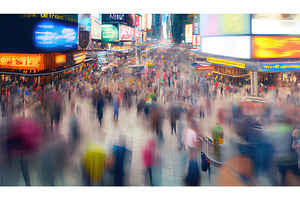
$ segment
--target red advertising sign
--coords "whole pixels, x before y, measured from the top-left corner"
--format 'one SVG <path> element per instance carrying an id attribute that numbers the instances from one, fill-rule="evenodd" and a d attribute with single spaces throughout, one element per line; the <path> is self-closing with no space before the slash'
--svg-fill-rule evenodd
<path id="1" fill-rule="evenodd" d="M 193 35 L 193 46 L 200 46 L 200 35 Z"/>
<path id="2" fill-rule="evenodd" d="M 120 25 L 120 32 L 119 37 L 120 35 L 120 40 L 134 40 L 134 36 L 135 32 L 134 31 L 135 29 L 131 27 L 123 25 Z"/>
<path id="3" fill-rule="evenodd" d="M 135 18 L 135 26 L 137 27 L 142 25 L 138 22 L 141 22 L 139 21 L 139 17 L 136 13 Z"/>
<path id="4" fill-rule="evenodd" d="M 214 70 L 214 66 L 197 66 L 196 69 L 198 71 L 207 71 Z"/>

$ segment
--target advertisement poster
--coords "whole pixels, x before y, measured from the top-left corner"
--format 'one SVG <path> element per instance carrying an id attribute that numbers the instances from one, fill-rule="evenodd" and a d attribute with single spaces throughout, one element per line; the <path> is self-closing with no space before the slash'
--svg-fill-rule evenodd
<path id="1" fill-rule="evenodd" d="M 76 49 L 78 48 L 78 30 L 77 26 L 67 26 L 64 24 L 48 20 L 46 20 L 39 23 L 38 23 L 34 30 L 34 43 L 35 47 L 43 50 L 44 51 L 64 51 Z"/>
<path id="2" fill-rule="evenodd" d="M 193 35 L 192 36 L 193 29 L 193 25 L 191 24 L 187 24 L 185 27 L 185 42 L 188 43 L 192 43 L 192 39 Z"/>
<path id="3" fill-rule="evenodd" d="M 115 42 L 119 41 L 119 31 L 117 26 L 119 25 L 109 24 L 103 24 L 102 27 L 102 41 L 105 42 Z"/>
<path id="4" fill-rule="evenodd" d="M 130 40 L 134 40 L 134 36 L 135 32 L 134 33 L 134 28 L 128 26 L 122 25 L 120 25 L 120 40 L 125 40 L 129 41 Z"/>
<path id="5" fill-rule="evenodd" d="M 200 35 L 203 36 L 215 36 L 243 34 L 250 34 L 250 15 L 248 14 L 200 14 Z"/>
<path id="6" fill-rule="evenodd" d="M 91 30 L 91 39 L 97 40 L 101 40 L 101 36 L 102 32 L 101 31 L 101 22 L 96 19 L 97 18 L 92 17 Z"/>
<path id="7" fill-rule="evenodd" d="M 193 46 L 200 46 L 200 35 L 193 35 Z"/>
<path id="8" fill-rule="evenodd" d="M 252 42 L 253 58 L 256 59 L 260 59 L 279 58 L 300 58 L 300 51 L 299 53 L 300 45 L 300 37 L 284 36 L 253 36 L 252 38 Z"/>

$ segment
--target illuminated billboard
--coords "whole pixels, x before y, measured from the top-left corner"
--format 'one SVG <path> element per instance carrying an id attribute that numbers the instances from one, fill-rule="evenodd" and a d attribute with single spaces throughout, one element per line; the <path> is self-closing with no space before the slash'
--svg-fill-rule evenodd
<path id="1" fill-rule="evenodd" d="M 186 25 L 185 26 L 185 42 L 188 43 L 192 43 L 193 33 L 193 24 L 188 24 Z"/>
<path id="2" fill-rule="evenodd" d="M 35 28 L 33 32 L 34 34 L 34 44 L 36 48 L 46 52 L 61 51 L 73 50 L 78 48 L 78 30 L 77 26 L 67 26 L 64 24 L 58 22 L 47 20 L 38 23 Z"/>
<path id="3" fill-rule="evenodd" d="M 200 35 L 193 35 L 193 46 L 200 46 Z"/>
<path id="4" fill-rule="evenodd" d="M 135 33 L 134 28 L 128 26 L 122 25 L 120 25 L 119 28 L 119 38 L 121 41 L 124 40 L 128 41 L 132 40 L 130 41 L 134 40 L 134 37 Z"/>
<path id="5" fill-rule="evenodd" d="M 264 63 L 260 64 L 262 71 L 289 71 L 294 70 L 292 71 L 298 70 L 296 71 L 300 70 L 300 63 Z"/>
<path id="6" fill-rule="evenodd" d="M 202 51 L 204 53 L 214 54 L 218 55 L 231 57 L 242 58 L 250 59 L 250 36 L 231 36 L 223 37 L 219 36 L 221 37 L 202 37 L 201 39 Z"/>
<path id="7" fill-rule="evenodd" d="M 248 14 L 200 14 L 200 35 L 203 36 L 216 36 L 229 35 L 246 34 L 250 34 L 250 15 Z"/>
<path id="8" fill-rule="evenodd" d="M 61 14 L 0 14 L 0 25 L 2 28 L 0 40 L 0 52 L 7 53 L 38 53 L 53 52 L 68 51 L 72 50 L 77 49 L 78 45 L 78 15 L 72 14 L 67 15 Z"/>
<path id="9" fill-rule="evenodd" d="M 114 24 L 103 24 L 102 27 L 102 41 L 105 42 L 118 42 L 119 40 L 119 32 L 118 25 Z"/>
<path id="10" fill-rule="evenodd" d="M 102 35 L 101 28 L 101 22 L 97 19 L 93 17 L 92 16 L 91 25 L 91 39 L 98 40 L 102 39 L 101 38 L 101 33 Z"/>
<path id="11" fill-rule="evenodd" d="M 279 58 L 300 58 L 300 37 L 284 36 L 253 36 L 252 39 L 252 44 L 253 58 L 256 59 L 260 59 Z"/>
<path id="12" fill-rule="evenodd" d="M 281 34 L 292 35 L 300 35 L 300 14 L 253 14 L 252 17 L 252 34 L 268 34 L 277 35 Z"/>
<path id="13" fill-rule="evenodd" d="M 147 30 L 151 30 L 152 28 L 152 14 L 147 14 Z"/>

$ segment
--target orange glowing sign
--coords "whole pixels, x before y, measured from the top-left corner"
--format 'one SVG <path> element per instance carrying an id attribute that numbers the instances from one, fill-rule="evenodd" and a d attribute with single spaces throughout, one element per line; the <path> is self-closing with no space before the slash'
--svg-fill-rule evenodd
<path id="1" fill-rule="evenodd" d="M 56 63 L 65 63 L 66 61 L 66 55 L 57 55 L 55 61 L 56 59 Z"/>
<path id="2" fill-rule="evenodd" d="M 253 58 L 256 59 L 280 58 L 300 58 L 300 37 L 286 36 L 253 36 L 252 42 L 253 48 Z"/>
<path id="3" fill-rule="evenodd" d="M 17 54 L 3 53 L 5 54 L 0 54 L 0 67 L 3 68 L 23 69 L 37 69 L 41 67 L 42 61 L 43 56 L 40 54 Z"/>

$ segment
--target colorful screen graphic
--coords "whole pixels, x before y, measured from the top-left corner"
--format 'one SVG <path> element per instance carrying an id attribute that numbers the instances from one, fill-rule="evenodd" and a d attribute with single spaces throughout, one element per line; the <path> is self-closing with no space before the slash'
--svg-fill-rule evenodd
<path id="1" fill-rule="evenodd" d="M 119 40 L 119 31 L 117 25 L 109 24 L 103 24 L 102 27 L 102 41 L 105 42 L 115 42 Z"/>
<path id="2" fill-rule="evenodd" d="M 244 34 L 250 34 L 250 15 L 248 14 L 201 14 L 200 17 L 200 35 L 203 36 L 231 35 Z"/>
<path id="3" fill-rule="evenodd" d="M 34 30 L 34 43 L 36 48 L 39 48 L 45 51 L 65 51 L 70 50 L 77 49 L 78 45 L 78 30 L 77 26 L 73 26 L 67 25 L 61 23 L 45 20 L 47 21 L 42 21 L 38 23 Z"/>
<path id="4" fill-rule="evenodd" d="M 134 40 L 134 36 L 135 32 L 134 33 L 134 28 L 128 26 L 122 25 L 120 25 L 120 31 L 119 36 L 120 34 L 120 40 Z"/>
<path id="5" fill-rule="evenodd" d="M 253 49 L 252 47 L 253 54 L 253 58 L 255 59 L 259 59 L 280 58 L 300 58 L 300 37 L 280 36 L 254 36 L 252 37 L 252 41 Z"/>
<path id="6" fill-rule="evenodd" d="M 79 14 L 78 17 L 78 25 L 79 29 L 84 29 L 82 30 L 90 31 L 91 23 L 91 15 L 89 14 Z"/>
<path id="7" fill-rule="evenodd" d="M 193 31 L 193 24 L 187 24 L 185 27 L 185 42 L 188 43 L 192 43 Z"/>

